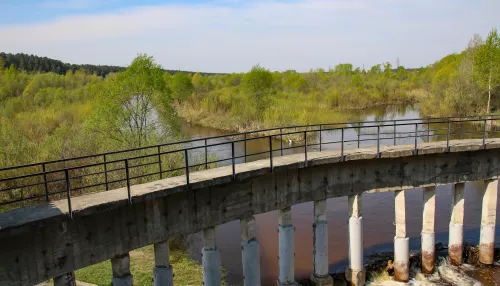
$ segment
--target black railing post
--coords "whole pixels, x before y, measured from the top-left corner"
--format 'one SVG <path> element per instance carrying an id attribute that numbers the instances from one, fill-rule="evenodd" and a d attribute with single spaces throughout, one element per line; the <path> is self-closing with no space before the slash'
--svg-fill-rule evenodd
<path id="1" fill-rule="evenodd" d="M 188 155 L 188 151 L 186 148 L 184 151 L 185 167 L 186 183 L 186 184 L 189 189 L 189 166 Z"/>
<path id="2" fill-rule="evenodd" d="M 72 210 L 71 199 L 70 188 L 71 190 L 70 183 L 69 173 L 68 169 L 66 169 L 64 170 L 65 176 L 66 186 L 66 190 L 68 205 L 68 213 L 70 218 L 72 219 L 73 217 Z"/>
<path id="3" fill-rule="evenodd" d="M 483 139 L 483 149 L 485 149 L 486 145 L 487 129 L 487 121 L 485 118 L 484 122 L 484 126 Z"/>
<path id="4" fill-rule="evenodd" d="M 107 166 L 107 157 L 105 153 L 103 157 L 104 167 L 105 183 L 105 187 L 107 192 L 109 189 L 108 181 Z"/>
<path id="5" fill-rule="evenodd" d="M 157 147 L 158 156 L 159 172 L 160 181 L 162 178 L 163 173 L 162 169 L 162 165 L 161 154 L 160 146 Z"/>
<path id="6" fill-rule="evenodd" d="M 342 126 L 341 133 L 341 161 L 344 161 L 344 129 Z"/>
<path id="7" fill-rule="evenodd" d="M 268 139 L 269 143 L 269 147 L 270 161 L 270 169 L 272 173 L 273 170 L 273 157 L 272 136 L 269 136 Z"/>
<path id="8" fill-rule="evenodd" d="M 414 147 L 415 149 L 414 152 L 416 156 L 418 153 L 417 145 L 418 143 L 417 144 L 418 138 L 418 123 L 415 123 L 415 136 Z"/>
<path id="9" fill-rule="evenodd" d="M 427 142 L 430 142 L 430 116 L 428 116 L 427 121 Z"/>
<path id="10" fill-rule="evenodd" d="M 319 150 L 321 153 L 322 149 L 322 126 L 320 123 L 319 129 L 320 127 L 319 132 Z"/>
<path id="11" fill-rule="evenodd" d="M 283 156 L 283 139 L 282 128 L 280 128 L 280 156 Z"/>
<path id="12" fill-rule="evenodd" d="M 127 189 L 128 203 L 131 204 L 132 204 L 131 191 L 130 180 L 129 167 L 129 163 L 128 159 L 125 159 L 124 162 L 125 162 L 126 180 Z"/>
<path id="13" fill-rule="evenodd" d="M 377 125 L 377 156 L 379 159 L 380 155 L 380 125 Z"/>
<path id="14" fill-rule="evenodd" d="M 304 131 L 304 145 L 305 161 L 305 167 L 309 166 L 308 165 L 307 149 L 307 131 Z"/>
<path id="15" fill-rule="evenodd" d="M 362 127 L 361 129 L 361 123 L 359 123 L 358 126 L 357 142 L 357 147 L 359 150 L 360 146 L 360 139 Z"/>
<path id="16" fill-rule="evenodd" d="M 204 140 L 205 145 L 205 149 L 204 147 L 205 153 L 205 169 L 208 169 L 208 154 L 207 143 L 207 139 Z"/>
<path id="17" fill-rule="evenodd" d="M 449 145 L 450 141 L 451 129 L 451 123 L 449 119 L 448 121 L 447 136 L 447 140 L 446 151 L 448 152 L 450 149 Z"/>
<path id="18" fill-rule="evenodd" d="M 231 142 L 231 152 L 232 168 L 232 176 L 234 180 L 235 177 L 235 147 L 234 142 L 235 141 Z"/>
<path id="19" fill-rule="evenodd" d="M 247 133 L 245 133 L 244 136 L 244 161 L 246 164 L 247 160 Z"/>
<path id="20" fill-rule="evenodd" d="M 46 172 L 46 167 L 45 163 L 43 164 L 42 165 L 43 177 L 45 192 L 45 197 L 47 202 L 49 202 L 49 197 L 48 186 Z"/>
<path id="21" fill-rule="evenodd" d="M 393 136 L 394 146 L 398 145 L 397 144 L 396 133 L 396 122 L 394 119 L 393 123 L 394 127 L 393 125 Z"/>

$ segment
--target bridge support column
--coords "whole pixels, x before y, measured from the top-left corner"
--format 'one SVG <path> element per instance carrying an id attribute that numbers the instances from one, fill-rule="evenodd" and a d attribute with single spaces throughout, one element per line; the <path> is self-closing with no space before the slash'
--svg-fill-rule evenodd
<path id="1" fill-rule="evenodd" d="M 154 244 L 155 258 L 155 267 L 153 271 L 153 282 L 154 286 L 173 286 L 173 270 L 170 264 L 170 258 L 169 245 L 168 241 L 158 243 Z"/>
<path id="2" fill-rule="evenodd" d="M 259 243 L 256 236 L 256 223 L 255 219 L 252 215 L 250 218 L 240 220 L 241 235 L 242 243 L 241 241 L 242 251 L 242 259 L 244 282 L 245 286 L 257 285 L 261 285 L 260 274 L 260 260 Z"/>
<path id="3" fill-rule="evenodd" d="M 363 222 L 361 208 L 362 196 L 360 193 L 359 195 L 348 196 L 349 214 L 349 231 L 348 235 L 349 255 L 349 267 L 346 271 L 345 275 L 347 281 L 349 281 L 351 285 L 361 286 L 365 284 L 365 272 L 363 258 Z"/>
<path id="4" fill-rule="evenodd" d="M 421 270 L 423 274 L 431 274 L 434 272 L 435 254 L 435 193 L 436 187 L 432 186 L 430 187 L 425 187 L 423 191 L 423 200 L 424 204 L 423 211 L 423 223 L 421 237 Z"/>
<path id="5" fill-rule="evenodd" d="M 211 228 L 208 228 L 203 231 L 204 246 L 202 250 L 202 258 L 203 276 L 204 286 L 212 286 L 221 285 L 221 271 L 220 250 L 216 247 L 215 234 L 215 227 Z"/>
<path id="6" fill-rule="evenodd" d="M 484 182 L 485 191 L 484 189 L 482 204 L 482 211 L 481 228 L 480 235 L 479 256 L 479 260 L 481 263 L 491 265 L 494 261 L 494 246 L 495 236 L 496 214 L 497 205 L 498 185 L 498 180 L 488 180 Z"/>
<path id="7" fill-rule="evenodd" d="M 130 257 L 128 253 L 120 255 L 118 255 L 112 258 L 111 260 L 113 276 L 112 281 L 112 286 L 129 286 L 133 285 L 133 277 L 130 271 Z"/>
<path id="8" fill-rule="evenodd" d="M 462 264 L 463 248 L 463 228 L 464 206 L 464 191 L 465 183 L 455 183 L 452 188 L 452 208 L 451 219 L 449 227 L 449 243 L 448 248 L 450 260 L 451 264 L 458 266 Z"/>
<path id="9" fill-rule="evenodd" d="M 279 224 L 278 228 L 279 244 L 279 272 L 278 285 L 299 285 L 295 282 L 294 273 L 294 255 L 295 257 L 294 248 L 294 235 L 295 229 L 292 223 L 292 217 L 291 208 L 289 207 L 284 209 L 280 210 L 279 215 Z"/>
<path id="10" fill-rule="evenodd" d="M 333 278 L 329 275 L 328 268 L 328 235 L 327 212 L 327 205 L 326 200 L 314 201 L 314 212 L 313 235 L 313 255 L 314 271 L 311 275 L 310 279 L 314 286 L 333 286 Z"/>
<path id="11" fill-rule="evenodd" d="M 409 238 L 406 237 L 406 224 L 405 201 L 405 190 L 395 191 L 395 211 L 396 231 L 396 235 L 394 239 L 394 277 L 396 281 L 403 282 L 409 282 Z"/>
<path id="12" fill-rule="evenodd" d="M 54 278 L 54 286 L 76 286 L 76 281 L 75 277 L 74 272 L 70 272 L 65 274 Z"/>

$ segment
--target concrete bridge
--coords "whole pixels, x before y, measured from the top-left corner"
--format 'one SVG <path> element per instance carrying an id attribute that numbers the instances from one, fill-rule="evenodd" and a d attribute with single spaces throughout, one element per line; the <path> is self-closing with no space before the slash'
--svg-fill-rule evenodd
<path id="1" fill-rule="evenodd" d="M 168 239 L 177 236 L 203 232 L 202 264 L 204 285 L 221 285 L 220 255 L 215 238 L 215 230 L 218 225 L 240 219 L 244 285 L 260 285 L 260 257 L 254 215 L 278 210 L 279 252 L 278 285 L 296 285 L 294 274 L 294 230 L 291 205 L 314 201 L 312 281 L 317 285 L 332 285 L 333 281 L 328 272 L 328 236 L 326 199 L 348 195 L 349 213 L 349 266 L 345 273 L 346 279 L 354 285 L 364 285 L 362 195 L 367 192 L 394 192 L 395 208 L 395 280 L 409 281 L 409 241 L 406 234 L 405 211 L 405 190 L 424 186 L 424 198 L 422 236 L 422 273 L 434 272 L 434 226 L 436 185 L 453 184 L 452 211 L 449 232 L 449 255 L 452 263 L 459 266 L 462 262 L 464 183 L 470 181 L 485 181 L 480 238 L 480 263 L 493 264 L 498 183 L 498 175 L 500 171 L 500 139 L 496 139 L 480 125 L 479 139 L 452 140 L 454 119 L 447 119 L 448 132 L 444 141 L 429 142 L 429 130 L 419 130 L 420 125 L 430 124 L 423 121 L 417 122 L 411 144 L 383 146 L 385 124 L 358 127 L 346 126 L 334 128 L 343 134 L 340 150 L 307 151 L 308 133 L 304 138 L 305 152 L 236 164 L 234 160 L 243 158 L 234 153 L 235 140 L 229 142 L 233 149 L 230 165 L 192 172 L 187 167 L 186 174 L 131 185 L 129 158 L 125 163 L 126 186 L 102 192 L 72 196 L 71 171 L 77 167 L 67 167 L 56 171 L 65 174 L 66 198 L 13 209 L 0 214 L 0 285 L 32 285 L 53 278 L 56 285 L 75 285 L 73 271 L 109 259 L 112 264 L 113 285 L 133 285 L 133 275 L 130 271 L 129 251 L 152 244 L 155 250 L 154 285 L 173 285 L 174 270 L 170 265 Z M 343 137 L 347 128 L 378 128 L 376 146 L 357 148 L 343 148 L 350 141 Z M 35 177 L 45 177 L 50 171 L 15 176 L 17 181 Z M 280 130 L 280 134 L 268 134 L 272 152 L 278 152 L 284 149 L 272 149 L 271 136 L 287 135 Z M 40 184 L 48 195 L 53 195 L 47 188 L 48 179 L 44 179 Z M 430 122 L 446 127 L 446 120 Z M 186 167 L 191 165 L 186 155 Z M 394 137 L 398 134 L 394 123 Z M 158 161 L 162 154 L 158 147 Z M 4 178 L 0 182 L 6 182 L 12 178 Z M 106 189 L 110 182 L 106 176 Z"/>

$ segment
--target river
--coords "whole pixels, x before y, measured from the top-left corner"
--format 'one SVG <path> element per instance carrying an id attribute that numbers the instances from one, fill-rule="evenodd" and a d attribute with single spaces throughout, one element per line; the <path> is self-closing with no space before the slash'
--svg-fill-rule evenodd
<path id="1" fill-rule="evenodd" d="M 376 252 L 393 251 L 393 240 L 395 232 L 394 221 L 394 192 L 363 194 L 362 206 L 364 222 L 364 243 L 365 255 Z M 342 271 L 347 267 L 348 247 L 348 209 L 347 197 L 328 199 L 329 257 L 330 272 Z M 313 269 L 312 239 L 313 203 L 309 202 L 292 206 L 293 222 L 296 228 L 295 237 L 295 271 L 297 280 L 308 277 Z M 262 285 L 275 285 L 278 274 L 278 211 L 256 215 L 258 239 L 260 243 Z M 240 285 L 243 279 L 242 274 L 239 220 L 217 226 L 216 235 L 217 244 L 221 251 L 221 261 L 226 274 L 226 280 L 229 285 Z M 466 183 L 465 195 L 464 241 L 477 244 L 479 240 L 479 231 L 481 216 L 481 183 Z M 420 247 L 420 234 L 422 226 L 422 218 L 423 196 L 421 188 L 408 190 L 406 196 L 406 211 L 407 233 L 410 238 L 410 250 L 418 251 Z M 436 199 L 436 243 L 441 242 L 446 245 L 448 238 L 448 227 L 451 211 L 451 185 L 437 186 Z M 421 116 L 418 106 L 407 107 L 379 107 L 363 111 L 361 117 L 357 114 L 356 119 L 362 118 L 363 121 L 417 118 Z M 181 134 L 186 138 L 196 138 L 220 135 L 230 133 L 180 121 Z M 492 281 L 500 284 L 500 275 L 496 274 L 497 269 L 474 273 L 474 277 L 487 285 L 494 285 Z M 201 262 L 200 252 L 202 247 L 201 234 L 191 236 L 190 251 L 193 258 Z M 254 153 L 268 150 L 268 141 L 248 143 L 248 153 Z M 219 147 L 209 151 L 218 156 L 228 156 L 230 150 L 225 147 Z M 339 135 L 334 133 L 325 133 L 323 140 L 337 140 Z M 346 140 L 356 138 L 358 134 L 346 132 Z M 298 148 L 290 152 L 303 152 L 303 148 Z M 237 146 L 237 153 L 242 151 L 241 146 Z M 338 148 L 338 146 L 332 146 L 328 148 Z M 497 227 L 497 236 L 500 228 Z M 280 144 L 279 141 L 272 144 Z"/>

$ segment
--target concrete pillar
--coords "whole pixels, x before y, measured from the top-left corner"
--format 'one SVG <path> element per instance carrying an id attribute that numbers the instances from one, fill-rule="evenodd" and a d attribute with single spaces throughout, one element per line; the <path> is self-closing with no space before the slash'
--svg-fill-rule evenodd
<path id="1" fill-rule="evenodd" d="M 128 253 L 120 255 L 118 255 L 112 258 L 111 260 L 113 276 L 112 281 L 112 286 L 129 286 L 133 285 L 133 277 L 130 271 L 130 257 Z"/>
<path id="2" fill-rule="evenodd" d="M 326 200 L 314 201 L 314 211 L 313 234 L 313 266 L 314 270 L 310 278 L 313 285 L 320 286 L 333 286 L 333 278 L 329 275 L 328 268 L 328 235 L 327 212 L 327 205 Z"/>
<path id="3" fill-rule="evenodd" d="M 408 282 L 409 278 L 409 240 L 406 236 L 406 224 L 405 201 L 405 190 L 395 191 L 395 211 L 396 231 L 396 235 L 394 239 L 394 280 L 401 282 Z"/>
<path id="4" fill-rule="evenodd" d="M 260 277 L 260 260 L 259 243 L 256 236 L 256 223 L 255 218 L 251 216 L 252 217 L 240 220 L 241 235 L 242 257 L 244 284 L 246 286 L 259 285 L 261 284 Z"/>
<path id="5" fill-rule="evenodd" d="M 482 211 L 481 228 L 480 235 L 479 256 L 479 260 L 481 263 L 491 265 L 494 261 L 494 248 L 495 236 L 496 214 L 497 203 L 498 187 L 498 180 L 488 180 L 484 182 L 484 191 L 482 203 Z"/>
<path id="6" fill-rule="evenodd" d="M 202 252 L 202 258 L 203 276 L 204 286 L 212 286 L 221 285 L 221 273 L 220 250 L 216 247 L 215 236 L 215 227 L 211 228 L 208 228 L 203 231 L 204 245 Z"/>
<path id="7" fill-rule="evenodd" d="M 169 245 L 168 241 L 158 243 L 154 244 L 155 258 L 155 266 L 153 272 L 153 282 L 154 286 L 173 286 L 173 270 L 170 264 L 170 258 Z"/>
<path id="8" fill-rule="evenodd" d="M 432 186 L 430 187 L 425 187 L 423 191 L 423 223 L 421 237 L 421 270 L 423 274 L 431 274 L 434 272 L 435 252 L 435 193 L 436 187 Z"/>
<path id="9" fill-rule="evenodd" d="M 464 206 L 464 191 L 465 183 L 455 183 L 452 188 L 452 210 L 451 219 L 449 227 L 449 243 L 448 248 L 450 260 L 451 264 L 458 266 L 462 264 L 463 244 L 463 228 Z"/>
<path id="10" fill-rule="evenodd" d="M 361 208 L 362 197 L 361 194 L 348 197 L 349 213 L 349 231 L 348 235 L 349 255 L 349 266 L 345 273 L 346 279 L 351 285 L 355 285 L 357 286 L 365 284 L 365 272 L 363 258 L 363 224 Z"/>
<path id="11" fill-rule="evenodd" d="M 74 272 L 70 272 L 54 278 L 54 286 L 76 286 L 76 281 L 75 277 Z"/>
<path id="12" fill-rule="evenodd" d="M 284 209 L 280 210 L 279 215 L 279 224 L 278 228 L 279 236 L 279 270 L 278 285 L 299 285 L 295 283 L 294 273 L 294 255 L 295 257 L 294 248 L 294 235 L 295 229 L 292 223 L 292 219 L 291 208 L 289 207 Z"/>

